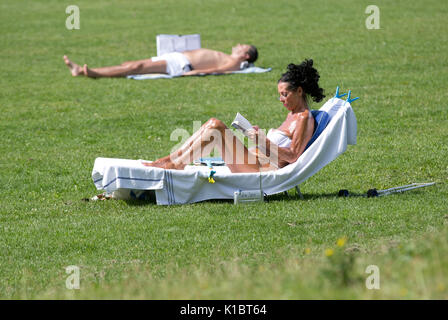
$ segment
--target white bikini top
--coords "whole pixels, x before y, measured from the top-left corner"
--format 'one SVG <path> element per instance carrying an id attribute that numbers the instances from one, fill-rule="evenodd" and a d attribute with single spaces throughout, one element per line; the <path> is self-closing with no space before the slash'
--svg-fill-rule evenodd
<path id="1" fill-rule="evenodd" d="M 284 132 L 277 129 L 270 129 L 268 132 L 266 137 L 272 142 L 276 144 L 280 147 L 290 147 L 291 143 L 291 140 Z"/>

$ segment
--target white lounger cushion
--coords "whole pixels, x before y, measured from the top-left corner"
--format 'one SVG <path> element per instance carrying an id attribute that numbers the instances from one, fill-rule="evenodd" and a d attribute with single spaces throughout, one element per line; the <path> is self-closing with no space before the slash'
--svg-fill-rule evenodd
<path id="1" fill-rule="evenodd" d="M 92 176 L 97 189 L 112 192 L 122 189 L 155 190 L 157 204 L 180 204 L 191 203 L 211 199 L 233 199 L 234 192 L 238 190 L 258 190 L 260 185 L 260 174 L 263 192 L 269 195 L 279 193 L 290 189 L 302 183 L 346 150 L 348 144 L 356 144 L 357 123 L 355 115 L 349 103 L 337 98 L 332 98 L 320 109 L 330 114 L 331 119 L 326 128 L 316 140 L 300 157 L 296 162 L 278 170 L 259 173 L 231 173 L 227 167 L 216 166 L 214 178 L 216 183 L 212 184 L 208 182 L 209 168 L 202 166 L 189 166 L 184 170 L 167 170 L 142 166 L 141 160 L 130 160 L 106 158 L 96 158 L 94 166 Z M 127 193 L 120 192 L 122 195 Z"/>

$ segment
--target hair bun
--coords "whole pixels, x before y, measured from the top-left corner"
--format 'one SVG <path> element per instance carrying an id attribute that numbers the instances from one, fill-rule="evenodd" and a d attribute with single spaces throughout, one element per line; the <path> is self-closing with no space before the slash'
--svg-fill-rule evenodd
<path id="1" fill-rule="evenodd" d="M 295 65 L 297 64 L 290 63 L 287 67 L 288 71 L 293 72 L 297 72 L 299 69 L 299 65 Z"/>
<path id="2" fill-rule="evenodd" d="M 318 102 L 322 100 L 325 96 L 323 92 L 323 89 L 319 87 L 318 82 L 320 77 L 318 71 L 313 67 L 313 63 L 314 63 L 312 59 L 306 59 L 298 65 L 291 63 L 287 66 L 287 72 L 280 78 L 279 82 L 287 82 L 290 89 L 294 90 L 301 86 L 305 93 L 305 94 L 311 96 L 314 101 Z"/>
<path id="3" fill-rule="evenodd" d="M 313 67 L 313 60 L 311 59 L 306 59 L 305 62 L 305 66 L 308 67 Z"/>

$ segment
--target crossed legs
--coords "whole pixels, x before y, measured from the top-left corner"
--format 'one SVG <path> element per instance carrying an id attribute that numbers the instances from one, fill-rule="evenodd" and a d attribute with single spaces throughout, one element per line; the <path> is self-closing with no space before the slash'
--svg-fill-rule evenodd
<path id="1" fill-rule="evenodd" d="M 186 165 L 199 158 L 204 157 L 210 154 L 214 148 L 217 148 L 229 169 L 233 172 L 259 172 L 261 166 L 255 154 L 249 151 L 241 141 L 229 130 L 223 122 L 215 118 L 211 118 L 178 149 L 168 156 L 159 159 L 150 163 L 143 163 L 147 166 L 159 167 L 167 169 L 184 169 Z"/>
<path id="2" fill-rule="evenodd" d="M 94 78 L 107 77 L 124 77 L 128 75 L 135 74 L 160 73 L 166 73 L 166 61 L 162 60 L 155 62 L 150 59 L 139 60 L 133 61 L 129 61 L 125 62 L 120 65 L 96 68 L 88 68 L 85 63 L 82 67 L 68 59 L 68 58 L 65 54 L 63 58 L 65 63 L 71 71 L 72 76 L 85 76 Z"/>

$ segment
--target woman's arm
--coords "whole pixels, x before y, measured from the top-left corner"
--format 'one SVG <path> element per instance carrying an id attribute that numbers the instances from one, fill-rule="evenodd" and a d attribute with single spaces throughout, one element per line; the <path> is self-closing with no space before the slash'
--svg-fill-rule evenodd
<path id="1" fill-rule="evenodd" d="M 278 148 L 278 152 L 279 166 L 282 167 L 288 164 L 293 163 L 299 158 L 304 151 L 306 147 L 312 136 L 314 128 L 314 123 L 309 120 L 313 120 L 308 109 L 305 112 L 301 113 L 296 121 L 296 127 L 293 133 L 292 140 L 291 144 L 289 148 Z"/>
<path id="2" fill-rule="evenodd" d="M 310 118 L 311 117 L 310 112 L 306 110 L 298 116 L 290 147 L 279 147 L 257 131 L 254 140 L 257 144 L 259 149 L 273 162 L 279 167 L 283 167 L 296 161 L 304 151 L 306 146 L 313 134 L 314 126 Z"/>

